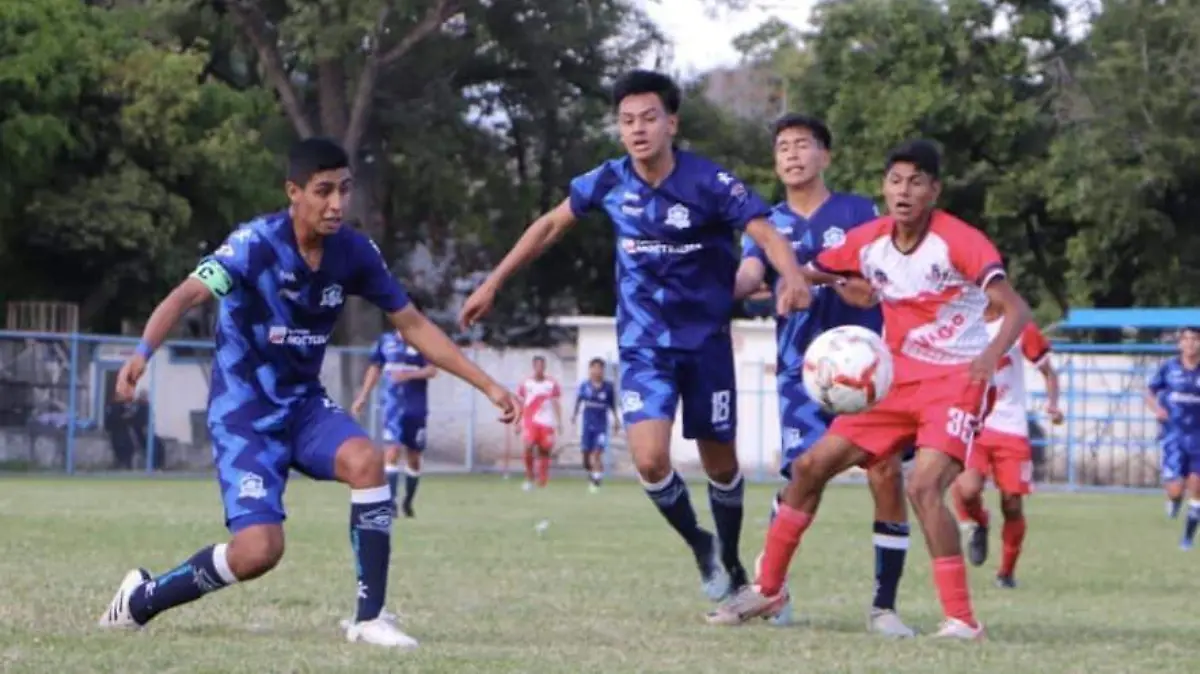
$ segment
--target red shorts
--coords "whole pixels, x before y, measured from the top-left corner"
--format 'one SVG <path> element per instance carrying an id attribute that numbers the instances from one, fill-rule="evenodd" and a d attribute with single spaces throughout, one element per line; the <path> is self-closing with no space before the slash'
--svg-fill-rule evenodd
<path id="1" fill-rule="evenodd" d="M 524 425 L 522 436 L 524 447 L 536 447 L 546 451 L 550 450 L 554 447 L 556 434 L 554 428 L 537 424 Z"/>
<path id="2" fill-rule="evenodd" d="M 1033 471 L 1032 450 L 1029 440 L 1021 436 L 988 429 L 984 429 L 974 440 L 967 461 L 967 467 L 976 471 L 985 477 L 990 477 L 1003 494 L 1026 495 L 1032 493 L 1032 475 Z"/>
<path id="3" fill-rule="evenodd" d="M 945 454 L 961 462 L 965 462 L 973 435 L 986 409 L 985 402 L 989 397 L 988 384 L 972 383 L 965 369 L 931 379 L 904 382 L 894 385 L 888 395 L 873 408 L 861 413 L 836 417 L 829 429 L 829 433 L 845 438 L 871 455 L 867 465 L 883 460 L 914 445 L 920 449 L 931 449 Z"/>

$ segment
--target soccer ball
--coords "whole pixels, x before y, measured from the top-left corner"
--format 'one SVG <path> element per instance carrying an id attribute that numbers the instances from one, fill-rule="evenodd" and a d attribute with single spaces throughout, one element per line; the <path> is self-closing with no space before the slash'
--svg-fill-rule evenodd
<path id="1" fill-rule="evenodd" d="M 810 398 L 831 414 L 852 414 L 867 410 L 887 395 L 893 381 L 893 364 L 891 355 L 881 337 L 868 329 L 858 326 L 842 326 L 823 332 L 813 341 L 805 352 L 803 368 L 803 384 Z"/>

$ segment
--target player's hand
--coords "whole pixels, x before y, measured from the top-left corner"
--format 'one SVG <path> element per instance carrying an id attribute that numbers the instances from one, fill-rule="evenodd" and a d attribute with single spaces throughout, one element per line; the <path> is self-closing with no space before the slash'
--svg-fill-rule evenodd
<path id="1" fill-rule="evenodd" d="M 459 313 L 459 324 L 464 329 L 469 328 L 487 315 L 492 310 L 495 300 L 496 288 L 490 283 L 485 281 L 465 301 Z"/>
<path id="2" fill-rule="evenodd" d="M 1053 425 L 1059 425 L 1063 423 L 1065 417 L 1063 412 L 1055 405 L 1048 405 L 1045 411 Z"/>
<path id="3" fill-rule="evenodd" d="M 351 415 L 356 418 L 361 418 L 361 414 L 365 405 L 366 400 L 360 399 L 356 399 L 351 406 Z"/>
<path id="4" fill-rule="evenodd" d="M 808 308 L 811 303 L 811 292 L 808 284 L 804 277 L 798 275 L 794 277 L 785 277 L 777 287 L 777 315 L 784 316 Z"/>
<path id="5" fill-rule="evenodd" d="M 403 370 L 394 370 L 390 375 L 390 377 L 394 383 L 401 383 L 411 379 L 411 373 Z"/>
<path id="6" fill-rule="evenodd" d="M 614 434 L 619 434 L 621 430 L 621 426 L 619 422 L 614 422 L 612 428 L 613 435 Z"/>
<path id="7" fill-rule="evenodd" d="M 983 353 L 972 361 L 969 366 L 969 370 L 970 380 L 974 383 L 986 384 L 991 380 L 998 366 L 998 359 L 986 350 Z"/>
<path id="8" fill-rule="evenodd" d="M 832 286 L 837 295 L 849 305 L 864 309 L 876 306 L 880 300 L 878 294 L 868 281 L 860 278 L 850 278 Z"/>
<path id="9" fill-rule="evenodd" d="M 1169 420 L 1169 415 L 1168 411 L 1161 407 L 1158 407 L 1155 411 L 1155 416 L 1158 421 L 1165 422 Z"/>
<path id="10" fill-rule="evenodd" d="M 116 384 L 116 399 L 121 402 L 129 402 L 134 400 L 137 384 L 145 370 L 146 360 L 141 355 L 135 354 L 124 363 L 118 374 Z"/>
<path id="11" fill-rule="evenodd" d="M 521 419 L 522 406 L 519 398 L 514 394 L 498 384 L 492 384 L 486 393 L 490 402 L 500 410 L 499 420 L 506 424 L 514 424 Z"/>

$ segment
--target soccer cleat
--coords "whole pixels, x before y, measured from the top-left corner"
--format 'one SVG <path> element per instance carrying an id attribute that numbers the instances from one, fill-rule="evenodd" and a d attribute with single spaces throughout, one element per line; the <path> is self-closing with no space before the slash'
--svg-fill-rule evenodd
<path id="1" fill-rule="evenodd" d="M 534 490 L 534 486 L 533 482 L 526 480 L 522 486 L 523 491 L 529 492 Z"/>
<path id="2" fill-rule="evenodd" d="M 1181 551 L 1189 551 L 1193 549 L 1194 545 L 1193 541 L 1189 540 L 1185 538 L 1180 541 L 1179 547 Z"/>
<path id="3" fill-rule="evenodd" d="M 1182 500 L 1168 500 L 1166 503 L 1166 514 L 1169 519 L 1176 519 L 1181 511 L 1182 504 Z"/>
<path id="4" fill-rule="evenodd" d="M 391 648 L 410 649 L 415 648 L 419 645 L 416 640 L 399 629 L 395 624 L 394 617 L 382 612 L 379 617 L 373 620 L 351 623 L 343 621 L 348 643 L 361 642 Z"/>
<path id="5" fill-rule="evenodd" d="M 127 572 L 110 604 L 98 622 L 99 627 L 110 629 L 139 629 L 143 626 L 136 622 L 131 614 L 129 603 L 132 591 L 153 578 L 145 569 L 137 568 Z"/>
<path id="6" fill-rule="evenodd" d="M 960 620 L 952 618 L 947 618 L 941 624 L 938 631 L 933 636 L 936 638 L 966 640 L 971 641 L 981 641 L 985 639 L 985 630 L 980 622 L 975 628 Z"/>
<path id="7" fill-rule="evenodd" d="M 793 623 L 793 607 L 787 587 L 786 582 L 782 589 L 782 593 L 787 596 L 787 600 L 775 616 L 766 619 L 773 626 L 785 627 Z M 760 553 L 756 558 L 755 563 L 755 577 L 760 577 L 764 554 Z"/>
<path id="8" fill-rule="evenodd" d="M 1016 582 L 1013 576 L 1009 575 L 996 575 L 995 582 L 996 587 L 1004 589 L 1015 589 L 1017 586 Z"/>
<path id="9" fill-rule="evenodd" d="M 705 617 L 709 625 L 730 626 L 739 625 L 755 618 L 770 620 L 779 616 L 790 603 L 786 589 L 781 589 L 778 594 L 771 596 L 764 595 L 758 585 L 747 585 L 719 605 Z"/>
<path id="10" fill-rule="evenodd" d="M 595 494 L 599 493 L 600 489 L 599 485 L 593 483 L 589 485 L 589 491 L 591 494 Z"/>
<path id="11" fill-rule="evenodd" d="M 904 623 L 894 610 L 882 609 L 872 607 L 868 619 L 868 631 L 886 637 L 900 639 L 916 637 L 915 631 Z"/>
<path id="12" fill-rule="evenodd" d="M 707 547 L 694 549 L 695 559 L 701 576 L 702 590 L 709 600 L 715 602 L 721 601 L 730 595 L 731 589 L 730 577 L 720 560 L 719 547 L 719 542 L 715 536 L 709 534 Z"/>
<path id="13" fill-rule="evenodd" d="M 411 503 L 403 503 L 401 508 L 403 513 L 406 518 L 415 518 L 415 512 Z"/>
<path id="14" fill-rule="evenodd" d="M 970 529 L 968 540 L 968 557 L 971 564 L 978 567 L 986 562 L 988 554 L 988 527 L 977 524 Z"/>

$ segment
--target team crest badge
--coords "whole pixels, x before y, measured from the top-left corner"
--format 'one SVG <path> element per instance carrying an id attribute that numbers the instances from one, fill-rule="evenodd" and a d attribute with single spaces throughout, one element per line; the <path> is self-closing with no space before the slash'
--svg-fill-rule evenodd
<path id="1" fill-rule="evenodd" d="M 320 306 L 333 308 L 341 305 L 344 301 L 343 290 L 341 286 L 336 283 L 325 288 L 322 292 Z"/>
<path id="2" fill-rule="evenodd" d="M 827 249 L 841 247 L 845 242 L 846 238 L 846 234 L 843 229 L 836 227 L 831 227 L 824 232 L 823 237 L 823 248 Z"/>
<path id="3" fill-rule="evenodd" d="M 675 204 L 667 210 L 664 225 L 678 229 L 685 229 L 691 226 L 690 219 L 690 213 L 687 207 L 681 204 Z"/>

